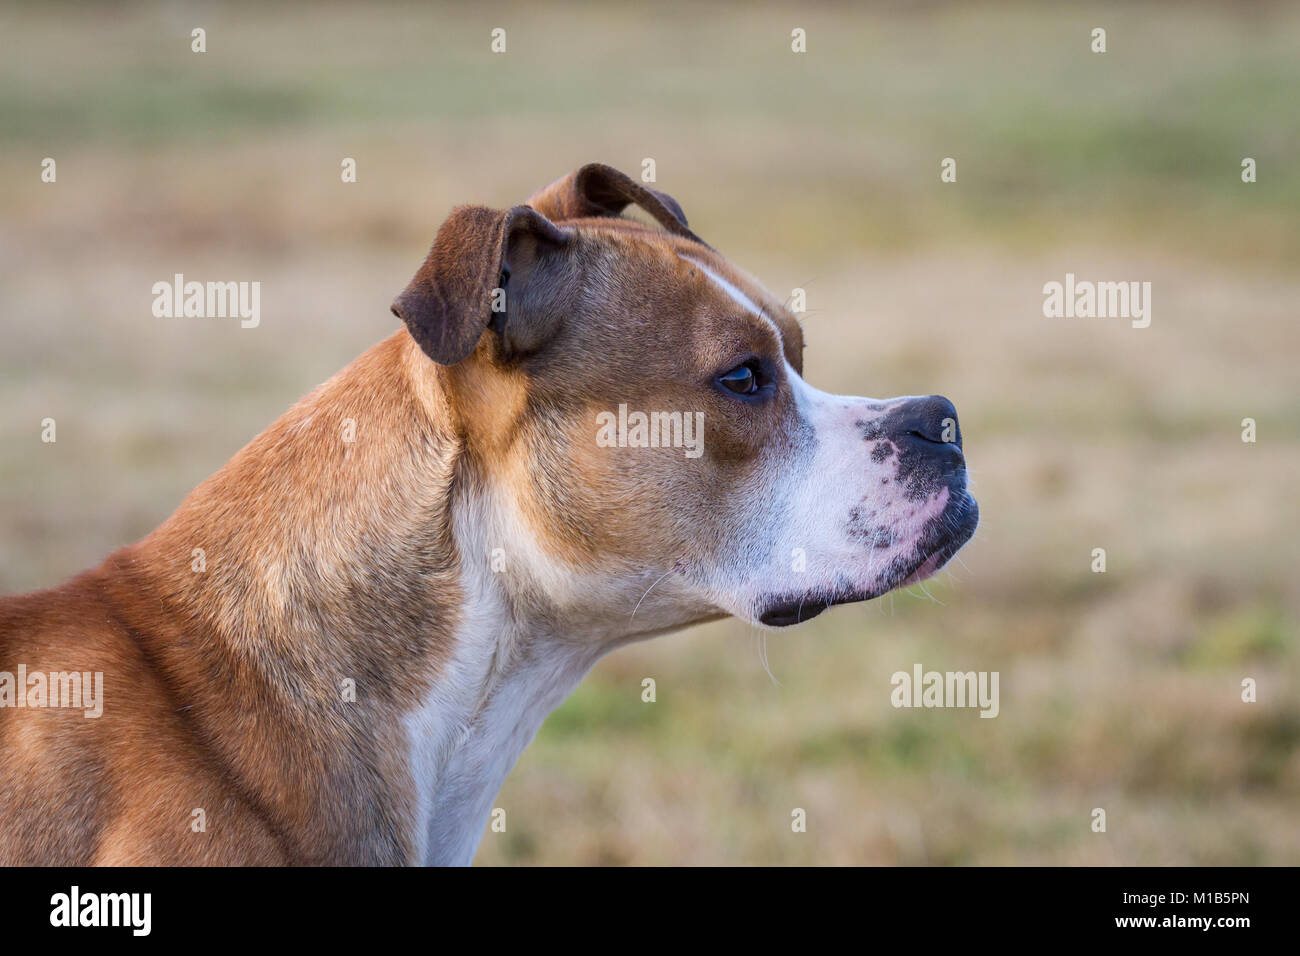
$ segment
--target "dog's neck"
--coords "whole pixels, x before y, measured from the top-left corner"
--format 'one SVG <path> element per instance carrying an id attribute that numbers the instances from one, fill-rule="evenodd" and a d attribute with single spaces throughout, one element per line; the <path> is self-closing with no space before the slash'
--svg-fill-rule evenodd
<path id="1" fill-rule="evenodd" d="M 648 586 L 634 577 L 612 611 L 601 612 L 613 586 L 603 575 L 586 575 L 558 563 L 542 548 L 521 514 L 517 494 L 479 473 L 478 480 L 457 482 L 452 501 L 451 530 L 459 557 L 462 598 L 452 652 L 420 708 L 406 719 L 421 820 L 419 858 L 430 864 L 465 864 L 471 862 L 491 816 L 496 825 L 492 800 L 549 713 L 562 703 L 601 656 L 619 645 L 676 627 L 656 615 L 677 604 L 666 586 L 663 604 L 650 600 L 638 619 L 627 612 Z"/>
<path id="2" fill-rule="evenodd" d="M 535 545 L 475 475 L 469 473 L 435 370 L 403 331 L 375 347 L 300 402 L 209 479 L 153 535 L 113 556 L 125 585 L 156 596 L 156 620 L 127 622 L 189 716 L 212 767 L 255 804 L 291 860 L 320 863 L 469 863 L 487 824 L 494 795 L 548 713 L 564 699 L 601 654 L 627 637 L 619 633 L 570 634 L 563 618 L 521 607 L 514 577 L 493 566 L 493 547 L 527 563 Z M 257 720 L 249 720 L 248 701 L 257 701 Z"/>
<path id="3" fill-rule="evenodd" d="M 554 633 L 533 620 L 516 618 L 496 581 L 497 574 L 467 559 L 465 600 L 452 654 L 420 707 L 405 720 L 412 749 L 411 770 L 418 799 L 418 857 L 427 864 L 466 864 L 472 861 L 493 809 L 492 799 L 548 714 L 566 698 L 605 649 L 605 644 L 571 640 L 567 634 Z"/>

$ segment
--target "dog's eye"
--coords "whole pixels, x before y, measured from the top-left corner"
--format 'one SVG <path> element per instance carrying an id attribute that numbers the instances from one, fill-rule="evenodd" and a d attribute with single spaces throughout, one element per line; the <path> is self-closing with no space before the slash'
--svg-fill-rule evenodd
<path id="1" fill-rule="evenodd" d="M 753 395 L 759 389 L 759 372 L 756 363 L 751 362 L 736 367 L 720 376 L 718 380 L 725 388 L 739 395 Z"/>

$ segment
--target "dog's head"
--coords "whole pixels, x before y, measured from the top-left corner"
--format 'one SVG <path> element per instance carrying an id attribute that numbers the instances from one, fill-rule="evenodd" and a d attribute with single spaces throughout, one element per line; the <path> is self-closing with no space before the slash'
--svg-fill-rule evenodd
<path id="1" fill-rule="evenodd" d="M 646 633 L 726 613 L 773 627 L 805 621 L 830 605 L 868 599 L 933 574 L 972 536 L 979 510 L 968 492 L 962 440 L 953 405 L 936 396 L 879 400 L 826 394 L 803 382 L 801 326 L 782 302 L 693 234 L 677 201 L 602 165 L 588 165 L 507 211 L 460 206 L 440 229 L 425 263 L 393 306 L 440 375 L 464 449 L 466 493 L 491 502 L 487 539 L 460 544 L 500 553 L 515 587 L 556 614 L 572 611 L 602 625 L 630 621 L 628 633 Z M 618 217 L 630 203 L 642 207 L 661 228 Z"/>

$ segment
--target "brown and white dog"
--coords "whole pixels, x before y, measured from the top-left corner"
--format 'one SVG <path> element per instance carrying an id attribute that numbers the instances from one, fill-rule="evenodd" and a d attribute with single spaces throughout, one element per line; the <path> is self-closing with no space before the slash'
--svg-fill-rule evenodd
<path id="1" fill-rule="evenodd" d="M 835 604 L 866 600 L 934 573 L 971 537 L 977 522 L 952 405 L 940 397 L 876 400 L 825 394 L 802 381 L 802 329 L 781 302 L 692 233 L 677 202 L 603 165 L 587 165 L 507 211 L 460 206 L 440 228 L 427 259 L 392 309 L 406 324 L 303 399 L 197 488 L 157 530 L 61 587 L 0 600 L 0 864 L 375 864 L 471 862 L 501 783 L 542 722 L 602 655 L 621 644 L 730 614 L 764 627 L 796 624 Z M 599 441 L 600 422 L 633 417 L 620 407 L 653 412 L 669 440 L 686 416 L 704 416 L 695 452 L 666 441 Z M 103 673 L 102 717 L 54 705 L 57 677 L 38 695 L 31 674 Z M 662 229 L 618 217 L 631 202 L 643 207 Z"/>

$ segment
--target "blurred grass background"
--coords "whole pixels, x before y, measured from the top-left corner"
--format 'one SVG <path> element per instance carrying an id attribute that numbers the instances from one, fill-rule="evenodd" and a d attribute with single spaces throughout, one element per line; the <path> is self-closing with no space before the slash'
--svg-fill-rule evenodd
<path id="1" fill-rule="evenodd" d="M 768 677 L 755 631 L 728 621 L 636 646 L 608 657 L 548 722 L 500 794 L 508 833 L 485 835 L 479 863 L 1294 864 L 1300 860 L 1300 668 L 1297 664 L 1300 282 L 1299 10 L 1286 4 L 890 5 L 875 7 L 504 5 L 18 5 L 0 9 L 0 592 L 53 585 L 156 527 L 190 489 L 297 398 L 395 327 L 388 310 L 453 203 L 507 204 L 592 159 L 637 173 L 648 156 L 701 235 L 780 293 L 808 289 L 806 377 L 822 389 L 878 396 L 943 392 L 958 404 L 984 522 L 963 563 L 920 590 L 834 611 L 796 631 L 767 636 Z M 891 708 L 889 675 L 919 662 L 929 670 L 999 670 L 1002 715 Z M 1041 285 L 1070 271 L 1082 278 L 1152 281 L 1153 322 L 1043 319 Z M 153 319 L 151 285 L 172 276 L 262 281 L 262 322 Z M 940 183 L 939 160 L 957 158 L 958 183 Z M 1259 703 L 1240 703 L 1241 678 L 1258 680 Z M 1092 27 L 1108 29 L 1108 53 L 1089 52 Z M 1240 183 L 1242 157 L 1258 160 L 1259 183 Z M 489 53 L 490 29 L 507 29 L 507 54 Z M 357 159 L 359 182 L 340 183 L 342 157 Z M 1109 572 L 1090 573 L 1092 548 L 1107 548 Z M 39 182 L 43 157 L 57 159 L 58 184 Z M 43 417 L 58 420 L 58 443 L 39 442 Z M 190 53 L 192 27 L 206 28 L 208 53 Z M 808 53 L 790 53 L 792 28 L 807 30 Z M 791 833 L 793 807 L 808 810 L 808 833 Z M 1092 808 L 1107 809 L 1108 833 L 1090 831 Z M 657 679 L 658 702 L 640 702 L 642 678 Z M 1245 416 L 1258 420 L 1258 443 L 1239 440 Z"/>

